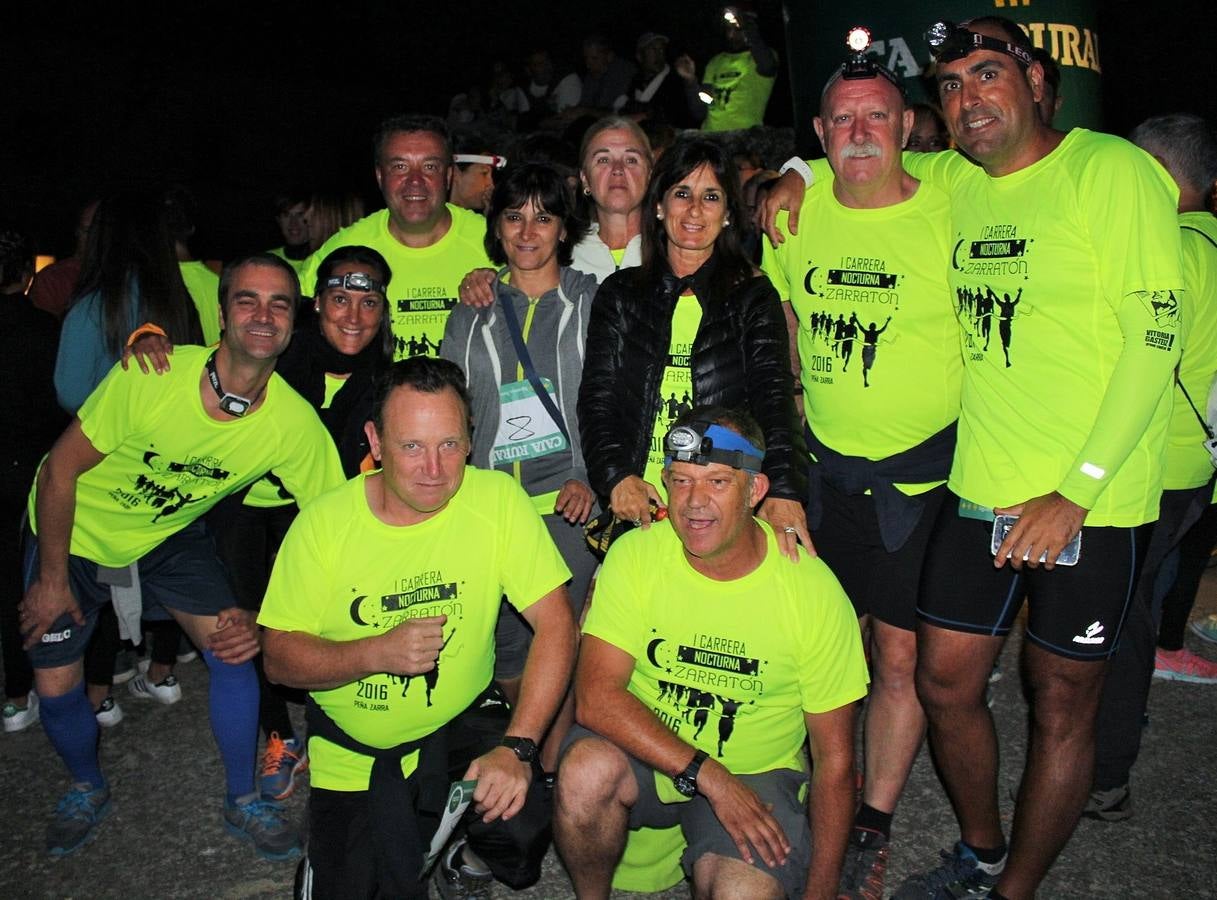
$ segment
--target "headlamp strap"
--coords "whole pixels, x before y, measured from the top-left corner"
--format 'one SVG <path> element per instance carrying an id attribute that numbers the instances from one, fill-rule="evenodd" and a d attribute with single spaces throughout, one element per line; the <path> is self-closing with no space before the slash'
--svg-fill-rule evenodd
<path id="1" fill-rule="evenodd" d="M 238 418 L 244 416 L 253 405 L 261 394 L 261 390 L 252 398 L 247 398 L 227 392 L 223 389 L 218 374 L 215 361 L 216 353 L 214 352 L 207 358 L 206 367 L 208 379 L 219 400 L 219 408 L 227 414 Z"/>

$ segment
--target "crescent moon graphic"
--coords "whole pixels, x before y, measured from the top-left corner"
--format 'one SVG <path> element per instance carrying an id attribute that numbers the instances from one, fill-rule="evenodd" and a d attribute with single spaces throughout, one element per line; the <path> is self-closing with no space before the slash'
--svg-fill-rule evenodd
<path id="1" fill-rule="evenodd" d="M 961 238 L 952 250 L 952 267 L 957 270 L 962 270 L 958 263 L 957 258 L 958 251 L 965 241 Z"/>
<path id="2" fill-rule="evenodd" d="M 366 599 L 366 595 L 362 595 L 355 598 L 352 602 L 350 608 L 350 616 L 355 624 L 363 626 L 367 626 L 371 624 L 362 620 L 359 615 L 359 607 L 362 601 Z"/>
<path id="3" fill-rule="evenodd" d="M 662 666 L 656 658 L 655 652 L 659 645 L 665 642 L 665 639 L 661 638 L 651 640 L 647 647 L 647 656 L 650 662 L 657 668 Z"/>
<path id="4" fill-rule="evenodd" d="M 819 267 L 817 266 L 813 266 L 808 271 L 804 280 L 804 290 L 810 295 L 814 296 L 818 295 L 812 286 L 812 277 Z"/>

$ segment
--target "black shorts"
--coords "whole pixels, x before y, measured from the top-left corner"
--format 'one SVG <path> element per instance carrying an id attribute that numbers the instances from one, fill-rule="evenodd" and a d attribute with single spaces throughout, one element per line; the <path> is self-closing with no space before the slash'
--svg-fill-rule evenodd
<path id="1" fill-rule="evenodd" d="M 742 859 L 739 848 L 720 822 L 707 799 L 699 794 L 686 802 L 666 803 L 659 798 L 655 783 L 655 770 L 625 752 L 639 790 L 638 799 L 630 811 L 628 826 L 632 831 L 643 827 L 663 829 L 680 825 L 687 845 L 681 860 L 683 870 L 691 878 L 696 861 L 708 853 L 732 859 Z M 806 773 L 785 769 L 778 769 L 754 774 L 736 776 L 765 802 L 782 829 L 791 847 L 787 861 L 779 867 L 769 867 L 758 854 L 754 854 L 753 866 L 771 876 L 782 886 L 788 897 L 802 896 L 811 857 L 811 836 L 805 795 L 808 778 Z M 563 741 L 562 754 L 577 740 L 589 738 L 608 740 L 576 723 Z"/>
<path id="2" fill-rule="evenodd" d="M 894 552 L 887 551 L 880 534 L 873 496 L 843 494 L 825 480 L 822 484 L 823 518 L 812 538 L 818 553 L 837 577 L 859 616 L 870 615 L 885 623 L 904 630 L 915 631 L 918 591 L 930 535 L 943 499 L 949 493 L 944 484 L 919 496 L 925 506 L 919 522 L 903 546 Z"/>
<path id="3" fill-rule="evenodd" d="M 1136 584 L 1153 525 L 1130 527 L 1083 527 L 1078 566 L 1057 566 L 1052 570 L 1024 568 L 1020 574 L 1009 565 L 995 569 L 991 547 L 993 524 L 959 515 L 959 498 L 949 493 L 940 508 L 927 553 L 917 614 L 926 623 L 943 629 L 1001 637 L 1008 633 L 1026 597 L 1029 604 L 1027 638 L 1052 653 L 1075 660 L 1106 660 L 1114 651 Z"/>
<path id="4" fill-rule="evenodd" d="M 217 556 L 214 541 L 201 520 L 197 520 L 166 539 L 138 561 L 144 618 L 155 621 L 172 619 L 170 609 L 194 615 L 208 616 L 238 605 L 226 571 Z M 67 613 L 56 620 L 41 641 L 27 652 L 34 668 L 51 668 L 71 664 L 83 656 L 101 609 L 112 601 L 110 587 L 98 579 L 98 563 L 73 555 L 69 559 L 69 584 L 87 622 L 79 627 Z M 26 590 L 38 573 L 38 540 L 27 527 L 24 536 L 23 580 Z"/>

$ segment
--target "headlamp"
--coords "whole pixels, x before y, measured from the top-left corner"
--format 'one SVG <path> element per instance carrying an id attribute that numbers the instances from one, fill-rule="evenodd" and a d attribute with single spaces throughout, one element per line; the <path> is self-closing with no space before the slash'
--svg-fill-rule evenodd
<path id="1" fill-rule="evenodd" d="M 384 293 L 385 287 L 365 273 L 356 272 L 328 278 L 324 283 L 323 289 L 340 288 L 347 290 L 356 290 L 364 292 L 375 292 Z"/>
<path id="2" fill-rule="evenodd" d="M 889 69 L 881 64 L 872 56 L 866 55 L 866 51 L 872 46 L 871 31 L 863 26 L 856 26 L 847 32 L 846 45 L 851 52 L 845 63 L 840 66 L 828 80 L 822 93 L 826 92 L 838 79 L 859 80 L 882 77 L 887 80 L 900 91 L 902 98 L 905 97 L 905 89 L 900 79 Z"/>
<path id="3" fill-rule="evenodd" d="M 729 7 L 724 9 L 723 16 L 724 21 L 732 26 L 739 28 L 740 24 L 738 17 L 732 8 Z"/>
<path id="4" fill-rule="evenodd" d="M 505 168 L 507 164 L 507 157 L 496 155 L 466 154 L 455 154 L 453 157 L 454 164 L 483 164 L 488 165 L 497 170 Z"/>
<path id="5" fill-rule="evenodd" d="M 942 63 L 950 62 L 963 58 L 978 49 L 985 49 L 1010 55 L 1024 66 L 1030 66 L 1034 60 L 1031 53 L 1023 48 L 999 39 L 980 34 L 960 25 L 945 21 L 939 21 L 930 26 L 925 33 L 925 38 L 934 61 Z"/>
<path id="6" fill-rule="evenodd" d="M 755 474 L 760 473 L 764 457 L 764 451 L 760 450 L 744 437 L 721 425 L 698 421 L 691 424 L 672 428 L 665 437 L 665 467 L 676 461 L 704 465 L 719 463 Z"/>

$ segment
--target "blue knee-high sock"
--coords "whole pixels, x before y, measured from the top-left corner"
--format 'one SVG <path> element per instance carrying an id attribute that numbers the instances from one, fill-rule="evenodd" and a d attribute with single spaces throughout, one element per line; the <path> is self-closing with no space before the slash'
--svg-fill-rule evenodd
<path id="1" fill-rule="evenodd" d="M 254 774 L 258 731 L 259 691 L 256 673 L 252 661 L 233 666 L 220 661 L 207 649 L 202 654 L 210 673 L 209 709 L 211 726 L 225 770 L 227 799 L 231 801 L 254 792 Z"/>
<path id="2" fill-rule="evenodd" d="M 44 729 L 54 748 L 66 765 L 74 781 L 88 783 L 94 788 L 105 786 L 105 780 L 100 770 L 97 748 L 99 727 L 91 704 L 82 683 L 69 693 L 58 697 L 41 697 L 41 718 Z"/>

